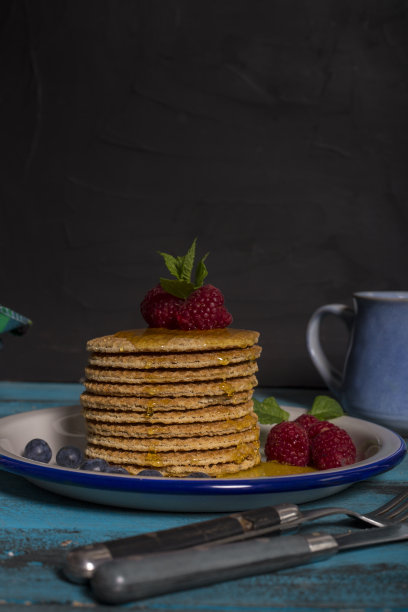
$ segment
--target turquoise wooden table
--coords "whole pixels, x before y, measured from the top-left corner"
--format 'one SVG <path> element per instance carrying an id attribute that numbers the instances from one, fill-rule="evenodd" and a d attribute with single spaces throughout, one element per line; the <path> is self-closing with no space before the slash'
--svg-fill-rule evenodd
<path id="1" fill-rule="evenodd" d="M 142 511 L 103 506 L 71 499 L 40 489 L 21 477 L 0 471 L 0 496 L 1 502 L 0 525 L 0 609 L 13 612 L 25 610 L 52 612 L 78 609 L 111 610 L 116 608 L 96 603 L 87 587 L 70 583 L 63 578 L 60 571 L 66 553 L 70 548 L 98 541 L 177 526 L 220 515 Z M 253 612 L 257 610 L 338 610 L 353 612 L 408 610 L 408 543 L 396 543 L 363 550 L 344 552 L 329 560 L 305 566 L 178 593 L 160 596 L 122 606 L 115 609 L 147 610 Z M 82 387 L 78 384 L 4 383 L 0 384 L 0 416 L 48 407 L 77 404 Z M 374 509 L 407 486 L 408 461 L 406 457 L 398 466 L 388 472 L 352 486 L 342 492 L 304 507 L 336 505 L 363 511 Z M 309 406 L 316 392 L 284 389 L 270 389 L 267 393 L 288 404 Z"/>

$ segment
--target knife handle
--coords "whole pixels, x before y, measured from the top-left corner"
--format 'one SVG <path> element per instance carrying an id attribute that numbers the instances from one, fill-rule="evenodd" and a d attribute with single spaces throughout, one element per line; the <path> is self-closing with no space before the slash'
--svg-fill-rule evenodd
<path id="1" fill-rule="evenodd" d="M 336 553 L 338 549 L 337 541 L 329 534 L 311 536 L 291 535 L 277 538 L 265 537 L 214 547 L 200 547 L 117 560 L 106 563 L 97 568 L 91 580 L 91 585 L 94 595 L 100 602 L 114 604 L 140 600 L 152 596 L 204 586 L 228 580 L 245 577 L 308 563 L 326 558 Z"/>
<path id="2" fill-rule="evenodd" d="M 240 513 L 236 513 L 205 521 L 197 522 L 183 526 L 90 545 L 76 548 L 68 553 L 63 570 L 66 577 L 72 581 L 82 583 L 89 579 L 97 567 L 101 564 L 112 560 L 139 554 L 156 553 L 186 548 L 209 543 L 219 543 L 241 539 L 245 537 L 256 537 L 258 532 L 271 531 L 277 530 L 282 524 L 287 523 L 299 517 L 300 512 L 297 506 L 293 504 L 283 504 L 276 506 L 272 506 L 250 510 Z"/>

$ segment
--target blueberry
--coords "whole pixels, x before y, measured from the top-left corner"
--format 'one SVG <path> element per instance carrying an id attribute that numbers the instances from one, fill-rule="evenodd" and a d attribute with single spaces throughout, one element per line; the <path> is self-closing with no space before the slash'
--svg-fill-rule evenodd
<path id="1" fill-rule="evenodd" d="M 185 477 L 187 478 L 209 478 L 211 477 L 207 474 L 203 472 L 192 472 Z"/>
<path id="2" fill-rule="evenodd" d="M 129 474 L 128 470 L 121 466 L 108 466 L 105 471 L 107 472 L 105 473 L 122 474 Z"/>
<path id="3" fill-rule="evenodd" d="M 107 462 L 105 460 L 97 458 L 92 458 L 94 459 L 88 459 L 83 462 L 80 466 L 80 470 L 85 470 L 99 472 L 105 472 L 108 466 Z"/>
<path id="4" fill-rule="evenodd" d="M 144 469 L 138 473 L 138 476 L 162 476 L 162 474 L 160 471 L 153 469 Z"/>
<path id="5" fill-rule="evenodd" d="M 83 461 L 83 456 L 82 452 L 79 448 L 71 446 L 65 446 L 60 448 L 56 456 L 56 463 L 60 466 L 70 468 L 78 468 Z"/>
<path id="6" fill-rule="evenodd" d="M 52 454 L 51 448 L 45 440 L 36 438 L 28 442 L 25 447 L 22 456 L 29 459 L 40 462 L 47 463 L 50 461 Z"/>

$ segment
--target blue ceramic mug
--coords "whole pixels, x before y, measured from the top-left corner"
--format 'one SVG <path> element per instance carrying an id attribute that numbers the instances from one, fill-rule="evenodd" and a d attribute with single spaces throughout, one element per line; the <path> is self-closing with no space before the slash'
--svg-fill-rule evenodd
<path id="1" fill-rule="evenodd" d="M 306 334 L 307 346 L 311 359 L 326 384 L 348 414 L 382 424 L 402 434 L 408 434 L 408 292 L 388 291 L 356 292 L 353 297 L 354 309 L 338 303 L 325 305 L 315 311 L 309 321 Z M 323 350 L 320 340 L 320 330 L 322 321 L 329 316 L 335 316 L 343 320 L 349 331 L 349 343 L 342 373 L 334 367 Z"/>

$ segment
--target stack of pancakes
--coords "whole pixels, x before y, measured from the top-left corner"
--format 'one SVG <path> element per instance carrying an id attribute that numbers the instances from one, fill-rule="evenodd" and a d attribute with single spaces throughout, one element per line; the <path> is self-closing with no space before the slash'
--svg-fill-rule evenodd
<path id="1" fill-rule="evenodd" d="M 103 458 L 111 464 L 123 466 L 133 475 L 147 468 L 157 469 L 164 475 L 183 477 L 195 472 L 203 472 L 211 476 L 229 474 L 253 467 L 260 462 L 259 445 L 259 428 L 253 408 L 252 393 L 256 383 L 257 360 L 262 348 L 256 344 L 259 334 L 254 331 L 231 329 L 200 331 L 186 331 L 148 328 L 143 330 L 133 330 L 93 339 L 88 342 L 89 363 L 86 369 L 85 392 L 80 396 L 87 427 L 87 457 L 92 458 Z"/>

